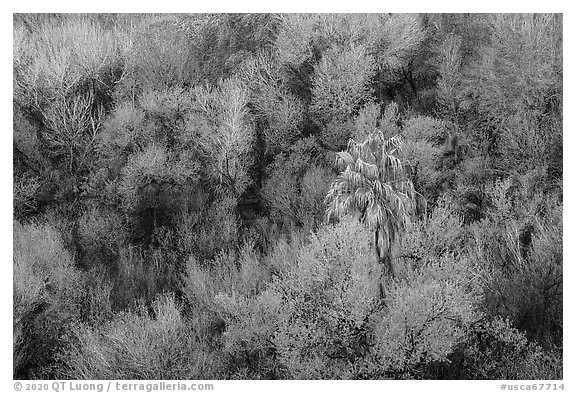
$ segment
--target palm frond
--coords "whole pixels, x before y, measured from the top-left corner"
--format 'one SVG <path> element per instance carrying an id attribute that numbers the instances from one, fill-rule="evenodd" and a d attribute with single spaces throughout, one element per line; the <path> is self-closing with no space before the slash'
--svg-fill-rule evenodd
<path id="1" fill-rule="evenodd" d="M 338 164 L 343 166 L 345 168 L 346 166 L 353 165 L 354 163 L 354 159 L 350 153 L 345 151 L 337 153 L 337 160 Z"/>
<path id="2" fill-rule="evenodd" d="M 337 153 L 338 163 L 344 168 L 339 176 L 334 180 L 326 197 L 327 208 L 326 216 L 329 221 L 332 217 L 339 218 L 354 211 L 361 212 L 360 220 L 371 229 L 378 228 L 386 233 L 388 240 L 392 239 L 406 224 L 414 204 L 415 192 L 412 184 L 407 178 L 401 160 L 395 155 L 401 150 L 402 138 L 398 135 L 386 140 L 381 131 L 377 130 L 369 135 L 363 142 L 358 142 L 352 139 L 349 140 L 346 151 Z"/>

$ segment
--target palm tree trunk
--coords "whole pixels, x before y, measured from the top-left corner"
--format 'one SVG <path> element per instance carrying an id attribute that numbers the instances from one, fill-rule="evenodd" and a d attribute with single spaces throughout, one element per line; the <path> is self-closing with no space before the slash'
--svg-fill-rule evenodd
<path id="1" fill-rule="evenodd" d="M 381 265 L 385 274 L 393 278 L 395 275 L 392 262 L 391 247 L 390 243 L 387 247 L 382 247 L 380 240 L 380 229 L 376 228 L 374 235 L 374 240 L 375 254 L 377 263 Z"/>
<path id="2" fill-rule="evenodd" d="M 390 246 L 383 248 L 381 244 L 380 237 L 380 229 L 376 228 L 374 235 L 374 245 L 376 261 L 380 267 L 379 288 L 380 292 L 380 296 L 383 300 L 384 296 L 384 291 L 383 282 L 386 277 L 394 278 L 394 271 L 392 261 L 391 248 Z"/>
<path id="3" fill-rule="evenodd" d="M 395 274 L 392 262 L 392 257 L 390 252 L 385 252 L 381 259 L 381 263 L 384 267 L 385 270 L 387 274 L 390 278 L 394 278 Z"/>
<path id="4" fill-rule="evenodd" d="M 381 252 L 379 242 L 379 230 L 377 227 L 374 233 L 374 247 L 377 266 L 381 266 Z M 378 280 L 378 284 L 380 300 L 384 298 L 384 294 L 383 281 L 385 273 L 382 268 L 380 268 Z"/>

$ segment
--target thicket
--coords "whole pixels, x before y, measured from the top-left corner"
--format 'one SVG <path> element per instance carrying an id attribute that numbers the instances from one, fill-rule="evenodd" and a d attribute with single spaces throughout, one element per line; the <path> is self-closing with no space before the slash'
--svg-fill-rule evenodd
<path id="1" fill-rule="evenodd" d="M 90 15 L 18 14 L 14 16 L 13 72 L 14 330 L 14 378 L 61 379 L 561 379 L 563 334 L 562 213 L 562 17 L 558 15 L 346 14 L 240 15 Z"/>

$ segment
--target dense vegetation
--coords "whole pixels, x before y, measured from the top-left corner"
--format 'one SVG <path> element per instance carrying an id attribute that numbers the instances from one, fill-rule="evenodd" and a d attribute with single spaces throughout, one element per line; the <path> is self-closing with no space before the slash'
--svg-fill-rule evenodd
<path id="1" fill-rule="evenodd" d="M 562 101 L 562 17 L 558 15 L 302 15 L 47 15 L 14 15 L 13 99 L 14 243 L 14 378 L 77 379 L 562 379 Z"/>

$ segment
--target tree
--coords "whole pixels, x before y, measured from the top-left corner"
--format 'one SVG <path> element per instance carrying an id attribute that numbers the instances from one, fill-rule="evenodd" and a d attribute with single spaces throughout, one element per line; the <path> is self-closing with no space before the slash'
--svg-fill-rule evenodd
<path id="1" fill-rule="evenodd" d="M 359 213 L 359 220 L 370 229 L 374 231 L 374 247 L 377 261 L 382 267 L 382 275 L 388 274 L 394 278 L 394 272 L 392 262 L 392 248 L 401 229 L 405 227 L 417 196 L 412 183 L 407 178 L 400 160 L 395 155 L 400 149 L 401 140 L 399 136 L 394 136 L 386 141 L 381 131 L 375 131 L 368 136 L 365 141 L 361 143 L 350 140 L 346 151 L 338 153 L 338 162 L 344 169 L 333 182 L 326 198 L 328 205 L 326 212 L 327 222 L 333 217 L 339 218 L 351 212 Z"/>
<path id="2" fill-rule="evenodd" d="M 493 161 L 494 169 L 508 171 L 510 167 L 522 174 L 540 165 L 547 166 L 551 181 L 559 179 L 562 172 L 562 155 L 563 57 L 562 16 L 557 14 L 511 14 L 507 15 L 490 15 L 485 22 L 489 32 L 489 39 L 479 52 L 479 60 L 471 64 L 465 75 L 463 88 L 465 95 L 460 107 L 466 110 L 467 131 L 475 142 Z"/>
<path id="3" fill-rule="evenodd" d="M 194 95 L 198 116 L 193 119 L 203 126 L 200 131 L 198 145 L 209 163 L 208 171 L 210 176 L 215 182 L 216 189 L 224 195 L 233 195 L 236 199 L 240 197 L 248 187 L 251 181 L 248 171 L 253 162 L 252 151 L 255 134 L 252 119 L 248 111 L 248 91 L 242 82 L 236 78 L 231 78 L 220 82 L 216 88 L 207 87 L 195 88 Z M 198 126 L 193 124 L 192 128 Z"/>

